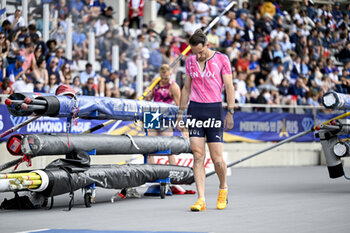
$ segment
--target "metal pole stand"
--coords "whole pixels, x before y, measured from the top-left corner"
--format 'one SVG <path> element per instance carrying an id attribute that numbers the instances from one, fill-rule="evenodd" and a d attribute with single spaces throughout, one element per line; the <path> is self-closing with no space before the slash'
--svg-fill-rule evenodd
<path id="1" fill-rule="evenodd" d="M 150 186 L 144 194 L 144 196 L 160 196 L 162 200 L 163 199 L 164 199 L 166 195 L 171 196 L 172 196 L 172 193 L 170 187 L 171 184 L 170 179 L 168 176 L 167 178 L 163 179 L 158 179 L 152 182 L 153 183 L 159 183 L 151 186 Z M 152 153 L 152 155 L 156 154 L 161 155 L 171 155 L 171 149 L 169 149 L 165 151 L 158 151 L 154 153 Z M 147 158 L 149 154 L 145 154 L 144 157 L 145 164 L 147 164 Z M 148 135 L 146 131 L 146 136 Z"/>
<path id="2" fill-rule="evenodd" d="M 96 192 L 96 188 L 95 183 L 93 183 L 89 185 L 82 188 L 82 194 L 84 198 L 84 203 L 87 208 L 91 207 L 91 204 L 95 203 Z M 96 150 L 94 149 L 90 151 L 85 152 L 89 155 L 96 155 Z"/>

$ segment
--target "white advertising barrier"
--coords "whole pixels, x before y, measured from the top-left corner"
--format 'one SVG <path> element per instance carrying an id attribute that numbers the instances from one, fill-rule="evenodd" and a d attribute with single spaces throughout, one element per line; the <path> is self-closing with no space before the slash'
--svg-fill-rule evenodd
<path id="1" fill-rule="evenodd" d="M 178 166 L 182 166 L 193 167 L 193 155 L 189 153 L 185 153 L 177 155 L 176 156 L 177 164 Z M 210 157 L 210 155 L 208 151 L 206 154 L 205 163 L 204 161 L 206 173 L 208 173 L 214 171 L 214 165 Z M 169 156 L 154 156 L 156 165 L 157 164 L 169 164 L 168 157 Z M 129 163 L 134 164 L 143 164 L 144 162 L 144 157 L 139 155 L 133 155 L 133 160 Z M 227 162 L 228 152 L 223 152 L 223 157 L 227 164 Z M 231 173 L 231 168 L 227 168 L 227 176 L 231 176 L 232 172 Z"/>

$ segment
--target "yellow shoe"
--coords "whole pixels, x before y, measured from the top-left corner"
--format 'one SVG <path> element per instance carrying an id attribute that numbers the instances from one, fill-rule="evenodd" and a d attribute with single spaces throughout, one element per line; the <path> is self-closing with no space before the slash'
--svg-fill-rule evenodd
<path id="1" fill-rule="evenodd" d="M 190 210 L 193 211 L 205 211 L 206 209 L 206 204 L 203 198 L 199 198 L 195 204 L 190 207 Z"/>
<path id="2" fill-rule="evenodd" d="M 219 192 L 217 203 L 217 209 L 221 210 L 226 208 L 227 206 L 228 201 L 227 197 L 228 191 L 223 189 L 220 189 Z"/>

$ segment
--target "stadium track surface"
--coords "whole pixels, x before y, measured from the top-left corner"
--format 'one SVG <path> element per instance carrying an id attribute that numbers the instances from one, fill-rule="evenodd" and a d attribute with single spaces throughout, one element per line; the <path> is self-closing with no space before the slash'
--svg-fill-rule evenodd
<path id="1" fill-rule="evenodd" d="M 29 232 L 40 229 L 88 229 L 100 232 L 105 231 L 120 232 L 124 231 L 143 232 L 215 232 L 219 233 L 234 232 L 294 232 L 315 232 L 319 233 L 326 232 L 348 233 L 350 229 L 349 213 L 350 209 L 349 197 L 350 193 L 350 181 L 343 178 L 332 180 L 328 178 L 327 168 L 323 165 L 314 167 L 243 168 L 232 168 L 232 176 L 228 177 L 229 189 L 229 204 L 227 209 L 220 211 L 216 209 L 216 201 L 218 189 L 218 181 L 216 176 L 207 177 L 207 185 L 206 196 L 208 208 L 206 212 L 190 212 L 188 207 L 196 201 L 196 195 L 182 195 L 168 196 L 164 199 L 157 197 L 143 197 L 139 199 L 126 199 L 110 203 L 110 197 L 117 191 L 104 189 L 97 189 L 96 203 L 90 208 L 85 207 L 80 191 L 75 191 L 75 207 L 68 213 L 68 193 L 55 198 L 55 204 L 52 210 L 41 209 L 37 210 L 0 210 L 0 232 L 4 233 L 13 232 Z M 1 193 L 0 202 L 6 197 L 13 197 L 12 193 Z M 183 185 L 185 189 L 195 189 L 195 185 L 189 186 Z M 138 188 L 138 191 L 143 192 L 146 188 Z M 69 230 L 58 231 L 62 233 L 70 232 Z M 350 173 L 350 168 L 346 168 Z"/>

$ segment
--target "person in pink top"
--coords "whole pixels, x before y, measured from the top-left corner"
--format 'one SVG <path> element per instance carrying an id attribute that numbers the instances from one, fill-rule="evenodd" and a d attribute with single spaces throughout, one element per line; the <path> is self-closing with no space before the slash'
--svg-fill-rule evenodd
<path id="1" fill-rule="evenodd" d="M 223 129 L 233 129 L 233 124 L 234 102 L 235 97 L 230 62 L 227 56 L 213 50 L 209 49 L 209 44 L 206 36 L 201 29 L 197 29 L 190 38 L 189 42 L 191 46 L 193 55 L 189 56 L 186 62 L 186 78 L 184 86 L 181 93 L 180 105 L 177 118 L 180 123 L 183 119 L 183 114 L 189 99 L 190 101 L 187 112 L 188 118 L 185 124 L 188 128 L 189 132 L 191 149 L 194 157 L 194 163 L 193 167 L 198 197 L 197 202 L 190 207 L 191 211 L 206 211 L 205 192 L 205 177 L 206 177 L 204 165 L 205 155 L 205 139 L 206 139 L 213 163 L 220 182 L 219 189 L 219 194 L 217 202 L 217 209 L 223 209 L 227 207 L 227 188 L 226 175 L 227 169 L 226 164 L 223 158 Z M 227 97 L 228 111 L 223 121 L 222 94 L 224 84 Z M 184 129 L 178 122 L 179 131 Z"/>
<path id="2" fill-rule="evenodd" d="M 23 70 L 27 73 L 29 73 L 36 69 L 36 61 L 34 53 L 35 44 L 31 43 L 27 45 L 26 45 L 24 49 L 20 51 L 20 54 L 24 56 L 25 57 L 25 61 L 22 66 Z"/>
<path id="3" fill-rule="evenodd" d="M 170 104 L 174 104 L 178 106 L 180 102 L 180 89 L 177 83 L 171 80 L 170 77 L 172 73 L 169 65 L 163 64 L 160 68 L 160 74 L 161 80 L 157 86 L 152 90 L 146 98 L 146 100 L 152 100 L 156 102 L 161 102 Z M 169 127 L 168 128 L 154 129 L 149 129 L 149 136 L 173 136 L 173 129 Z M 170 165 L 176 165 L 176 159 L 174 155 L 168 155 Z M 153 156 L 148 156 L 148 163 L 153 164 L 155 163 Z"/>

